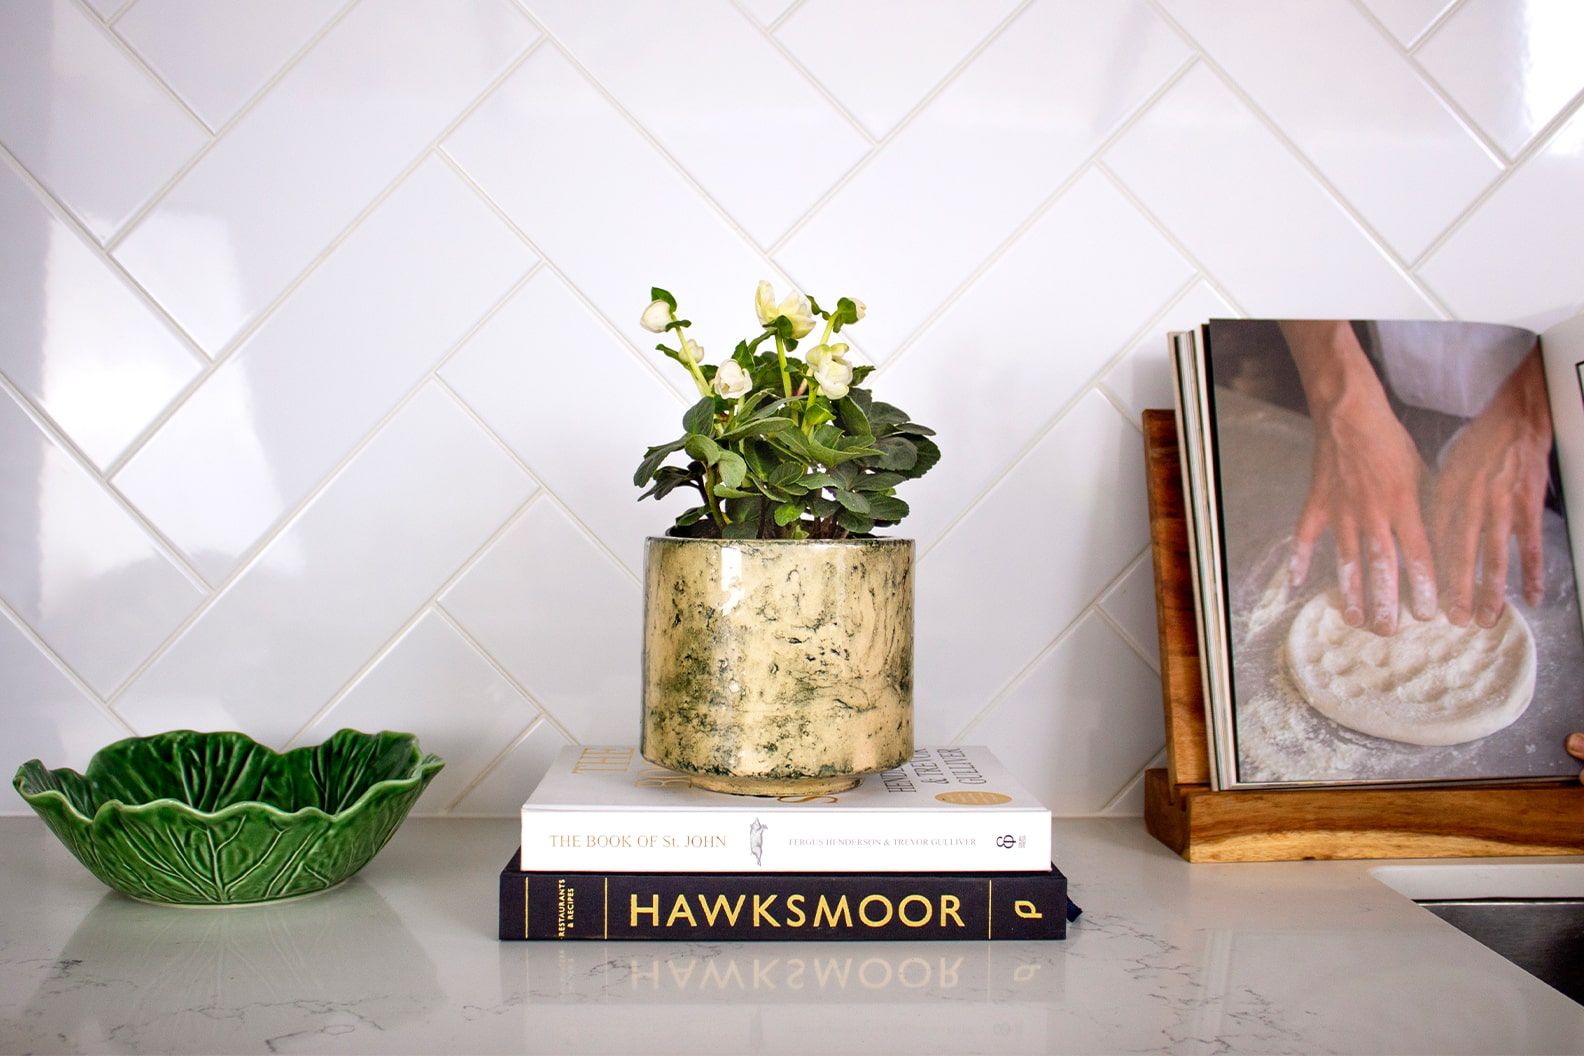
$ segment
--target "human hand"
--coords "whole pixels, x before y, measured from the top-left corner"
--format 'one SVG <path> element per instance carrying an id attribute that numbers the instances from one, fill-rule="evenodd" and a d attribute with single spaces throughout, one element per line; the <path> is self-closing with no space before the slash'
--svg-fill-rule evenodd
<path id="1" fill-rule="evenodd" d="M 1298 520 L 1289 568 L 1289 583 L 1296 588 L 1306 580 L 1315 544 L 1327 528 L 1335 540 L 1344 622 L 1357 628 L 1367 623 L 1376 634 L 1393 635 L 1398 625 L 1399 573 L 1398 550 L 1400 544 L 1409 582 L 1410 609 L 1419 620 L 1430 620 L 1437 608 L 1437 589 L 1431 553 L 1419 508 L 1419 484 L 1425 470 L 1413 442 L 1392 411 L 1378 377 L 1346 323 L 1290 322 L 1281 324 L 1302 377 L 1316 432 L 1312 479 L 1307 500 Z"/>
<path id="2" fill-rule="evenodd" d="M 1584 733 L 1573 733 L 1568 736 L 1565 743 L 1566 749 L 1574 758 L 1584 761 Z M 1580 772 L 1580 781 L 1584 783 L 1584 771 Z"/>
<path id="3" fill-rule="evenodd" d="M 1450 622 L 1466 627 L 1472 614 L 1482 628 L 1493 626 L 1501 615 L 1505 601 L 1510 536 L 1518 536 L 1524 596 L 1532 606 L 1543 598 L 1542 516 L 1549 473 L 1551 426 L 1540 357 L 1536 350 L 1508 377 L 1486 408 L 1456 438 L 1435 483 L 1432 525 Z M 1476 564 L 1481 572 L 1476 585 Z"/>

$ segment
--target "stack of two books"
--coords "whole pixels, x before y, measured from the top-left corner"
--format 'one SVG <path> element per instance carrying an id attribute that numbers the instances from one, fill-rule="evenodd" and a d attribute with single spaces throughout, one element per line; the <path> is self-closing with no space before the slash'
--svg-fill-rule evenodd
<path id="1" fill-rule="evenodd" d="M 563 750 L 522 810 L 522 846 L 500 875 L 500 939 L 828 940 L 1060 939 L 1077 911 L 1067 899 L 1067 879 L 1051 864 L 1051 814 L 983 748 L 922 749 L 897 770 L 866 777 L 856 789 L 835 795 L 771 798 L 731 796 L 692 788 L 687 777 L 646 762 L 634 748 L 573 747 Z"/>

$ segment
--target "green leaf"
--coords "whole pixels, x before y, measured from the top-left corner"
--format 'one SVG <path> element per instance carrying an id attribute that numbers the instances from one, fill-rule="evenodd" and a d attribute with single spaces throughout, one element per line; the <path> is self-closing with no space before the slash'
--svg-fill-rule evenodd
<path id="1" fill-rule="evenodd" d="M 679 319 L 667 323 L 664 330 L 674 330 L 679 332 L 683 329 L 692 326 L 691 320 Z"/>
<path id="2" fill-rule="evenodd" d="M 696 523 L 705 518 L 708 514 L 707 508 L 703 506 L 697 506 L 688 509 L 676 518 L 675 523 L 679 526 L 685 527 Z"/>
<path id="3" fill-rule="evenodd" d="M 882 454 L 875 464 L 880 469 L 907 471 L 913 468 L 919 457 L 918 450 L 914 442 L 899 436 L 888 436 L 875 441 L 874 445 Z"/>
<path id="4" fill-rule="evenodd" d="M 741 455 L 729 450 L 721 450 L 718 462 L 718 466 L 721 482 L 728 487 L 735 489 L 742 484 L 747 474 L 747 465 Z"/>
<path id="5" fill-rule="evenodd" d="M 684 447 L 687 440 L 685 436 L 674 441 L 646 449 L 645 455 L 634 474 L 633 482 L 635 486 L 643 486 L 653 477 L 657 469 L 666 457 Z"/>
<path id="6" fill-rule="evenodd" d="M 837 407 L 843 426 L 850 435 L 866 437 L 874 435 L 868 418 L 863 409 L 853 400 L 849 398 L 844 398 L 837 402 Z"/>
<path id="7" fill-rule="evenodd" d="M 694 433 L 686 437 L 685 448 L 689 454 L 707 466 L 713 466 L 721 459 L 723 452 L 719 445 L 709 436 Z"/>
<path id="8" fill-rule="evenodd" d="M 822 496 L 816 496 L 809 499 L 807 505 L 809 511 L 814 517 L 827 518 L 837 512 L 839 505 L 835 500 Z"/>
<path id="9" fill-rule="evenodd" d="M 823 317 L 828 317 L 828 313 L 821 309 L 816 299 L 811 295 L 807 295 L 807 299 L 814 314 Z"/>
<path id="10" fill-rule="evenodd" d="M 896 522 L 907 516 L 910 511 L 908 505 L 904 501 L 893 496 L 879 495 L 870 495 L 869 500 L 869 515 L 878 521 Z"/>
<path id="11" fill-rule="evenodd" d="M 744 498 L 757 497 L 757 492 L 744 490 L 725 484 L 718 484 L 712 489 L 715 495 L 720 498 Z"/>
<path id="12" fill-rule="evenodd" d="M 773 519 L 778 526 L 784 526 L 800 519 L 803 513 L 803 505 L 792 502 L 787 502 L 778 506 L 774 512 Z"/>
<path id="13" fill-rule="evenodd" d="M 917 459 L 910 471 L 909 476 L 915 478 L 924 475 L 940 461 L 941 455 L 940 449 L 935 442 L 925 437 L 915 437 L 912 442 L 917 450 Z"/>
<path id="14" fill-rule="evenodd" d="M 684 415 L 682 421 L 685 430 L 691 434 L 709 435 L 713 433 L 715 410 L 715 397 L 706 397 L 693 404 Z"/>
<path id="15" fill-rule="evenodd" d="M 843 297 L 839 299 L 837 309 L 832 313 L 831 318 L 833 322 L 833 332 L 839 333 L 843 326 L 858 322 L 857 305 L 851 298 Z"/>
<path id="16" fill-rule="evenodd" d="M 855 513 L 862 514 L 868 513 L 870 509 L 870 503 L 864 496 L 846 489 L 837 489 L 834 493 L 835 499 L 846 509 Z"/>
<path id="17" fill-rule="evenodd" d="M 659 300 L 665 302 L 673 312 L 677 309 L 677 302 L 674 296 L 666 290 L 658 287 L 651 287 L 651 296 L 652 300 Z"/>
<path id="18" fill-rule="evenodd" d="M 876 455 L 881 453 L 877 448 L 861 447 L 850 450 L 842 450 L 830 447 L 817 440 L 806 436 L 800 430 L 789 430 L 772 436 L 773 442 L 786 444 L 793 454 L 809 462 L 816 462 L 826 466 L 834 466 L 853 459 Z"/>
<path id="19" fill-rule="evenodd" d="M 751 419 L 736 427 L 728 430 L 720 437 L 725 440 L 735 440 L 753 436 L 762 436 L 792 428 L 794 424 L 790 418 L 774 416 Z"/>
<path id="20" fill-rule="evenodd" d="M 763 474 L 765 480 L 774 486 L 785 487 L 799 482 L 803 475 L 804 467 L 796 462 L 779 462 L 765 474 Z"/>
<path id="21" fill-rule="evenodd" d="M 893 433 L 919 436 L 931 436 L 936 435 L 935 430 L 913 422 L 906 422 L 893 427 Z"/>
<path id="22" fill-rule="evenodd" d="M 837 523 L 853 534 L 866 534 L 872 531 L 875 523 L 869 518 L 851 511 L 844 509 L 837 513 Z"/>
<path id="23" fill-rule="evenodd" d="M 651 496 L 658 500 L 663 498 L 676 488 L 690 483 L 694 479 L 692 473 L 680 467 L 668 466 L 660 468 L 656 473 L 654 485 L 647 491 L 640 495 L 640 499 Z"/>
<path id="24" fill-rule="evenodd" d="M 852 383 L 856 384 L 860 383 L 870 375 L 876 368 L 873 364 L 859 364 L 853 366 L 853 376 Z"/>
<path id="25" fill-rule="evenodd" d="M 828 473 L 817 473 L 802 476 L 798 482 L 809 489 L 829 487 L 834 488 L 843 487 L 843 482 L 835 476 Z"/>
<path id="26" fill-rule="evenodd" d="M 891 472 L 876 472 L 862 475 L 852 486 L 853 490 L 867 493 L 887 491 L 895 487 L 909 478 L 902 474 Z"/>
<path id="27" fill-rule="evenodd" d="M 867 412 L 871 420 L 878 424 L 882 423 L 889 426 L 897 426 L 909 421 L 907 413 L 891 404 L 880 401 L 873 401 Z"/>

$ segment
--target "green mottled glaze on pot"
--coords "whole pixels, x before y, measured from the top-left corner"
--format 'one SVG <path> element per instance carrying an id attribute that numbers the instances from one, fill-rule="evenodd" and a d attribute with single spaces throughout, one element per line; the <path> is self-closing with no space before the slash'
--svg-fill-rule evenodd
<path id="1" fill-rule="evenodd" d="M 421 752 L 411 733 L 339 731 L 320 745 L 278 753 L 240 733 L 181 730 L 115 742 L 95 754 L 83 775 L 69 769 L 47 770 L 38 759 L 21 765 L 12 785 L 72 852 L 103 883 L 135 898 L 159 904 L 224 905 L 277 901 L 319 891 L 346 880 L 371 860 L 398 828 L 443 761 Z"/>
<path id="2" fill-rule="evenodd" d="M 700 787 L 758 795 L 814 794 L 852 787 L 859 775 L 891 769 L 905 762 L 913 752 L 913 543 L 906 539 L 858 539 L 827 542 L 650 538 L 646 550 L 642 756 L 654 763 L 689 774 Z"/>

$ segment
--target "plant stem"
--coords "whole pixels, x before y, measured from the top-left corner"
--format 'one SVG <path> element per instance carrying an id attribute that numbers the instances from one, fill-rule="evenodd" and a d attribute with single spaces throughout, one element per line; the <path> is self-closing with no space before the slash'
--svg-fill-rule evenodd
<path id="1" fill-rule="evenodd" d="M 687 365 L 694 378 L 701 395 L 706 397 L 712 394 L 709 383 L 704 377 L 699 367 L 688 355 L 687 339 L 683 328 L 676 328 L 673 332 L 679 342 L 679 351 L 682 359 Z M 676 309 L 671 309 L 669 313 L 672 322 L 677 322 Z"/>
<path id="2" fill-rule="evenodd" d="M 785 342 L 778 331 L 775 337 L 777 352 L 778 363 L 785 396 L 790 401 L 793 396 L 786 356 Z"/>

